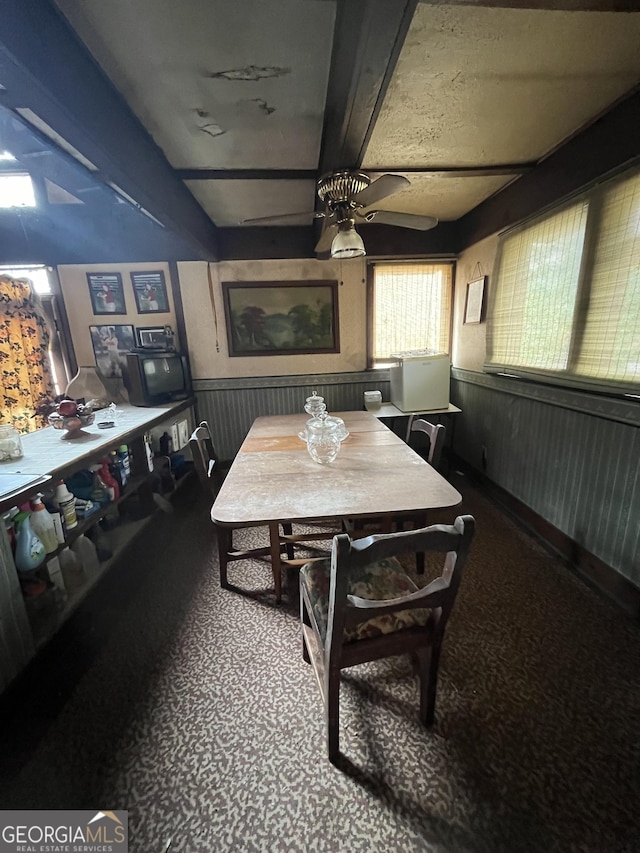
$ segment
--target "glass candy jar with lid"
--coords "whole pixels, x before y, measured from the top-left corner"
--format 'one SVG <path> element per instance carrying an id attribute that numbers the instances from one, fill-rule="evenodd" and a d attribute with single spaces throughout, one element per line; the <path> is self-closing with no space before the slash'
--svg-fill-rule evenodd
<path id="1" fill-rule="evenodd" d="M 8 462 L 22 458 L 23 452 L 20 434 L 14 426 L 9 424 L 0 424 L 0 462 Z"/>
<path id="2" fill-rule="evenodd" d="M 328 419 L 325 413 L 321 413 L 317 418 L 312 419 L 307 422 L 307 449 L 313 460 L 321 464 L 327 464 L 335 460 L 340 448 L 340 439 L 338 431 L 338 425 L 333 421 Z"/>
<path id="3" fill-rule="evenodd" d="M 317 395 L 317 393 L 314 389 L 311 396 L 306 398 L 305 406 L 304 407 L 305 411 L 313 417 L 318 417 L 322 412 L 326 411 L 326 405 L 323 397 Z"/>

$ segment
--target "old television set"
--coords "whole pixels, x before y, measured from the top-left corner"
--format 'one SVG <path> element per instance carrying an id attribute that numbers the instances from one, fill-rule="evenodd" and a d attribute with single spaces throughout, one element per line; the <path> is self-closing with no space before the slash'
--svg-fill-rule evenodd
<path id="1" fill-rule="evenodd" d="M 127 368 L 126 384 L 129 396 L 129 402 L 133 405 L 150 407 L 191 397 L 191 380 L 187 356 L 178 352 L 141 348 L 126 354 Z"/>

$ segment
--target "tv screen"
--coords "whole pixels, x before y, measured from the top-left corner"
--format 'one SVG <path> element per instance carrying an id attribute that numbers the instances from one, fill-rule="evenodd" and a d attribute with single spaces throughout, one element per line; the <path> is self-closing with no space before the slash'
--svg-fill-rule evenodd
<path id="1" fill-rule="evenodd" d="M 181 358 L 167 356 L 155 356 L 153 357 L 143 357 L 142 364 L 148 392 L 152 396 L 167 394 L 172 395 L 184 389 L 184 372 Z"/>
<path id="2" fill-rule="evenodd" d="M 129 400 L 133 405 L 150 406 L 187 398 L 191 392 L 190 377 L 186 357 L 176 352 L 152 352 L 141 350 L 127 354 L 127 365 Z"/>

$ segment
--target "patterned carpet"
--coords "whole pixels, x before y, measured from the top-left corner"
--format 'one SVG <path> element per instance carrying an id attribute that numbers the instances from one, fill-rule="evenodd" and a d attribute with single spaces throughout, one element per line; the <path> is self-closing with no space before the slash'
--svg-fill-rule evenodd
<path id="1" fill-rule="evenodd" d="M 341 772 L 326 761 L 320 696 L 311 670 L 302 660 L 296 605 L 275 607 L 268 568 L 257 563 L 232 565 L 231 576 L 248 594 L 219 589 L 214 535 L 204 495 L 186 495 L 172 514 L 155 517 L 143 539 L 129 550 L 1 704 L 2 808 L 128 808 L 132 852 L 188 851 L 433 851 L 439 853 L 538 851 L 613 853 L 640 851 L 640 628 L 586 587 L 463 478 L 455 480 L 466 499 L 460 511 L 475 515 L 478 530 L 444 646 L 435 728 L 425 731 L 417 721 L 417 688 L 408 659 L 397 658 L 348 670 L 343 677 L 341 747 L 349 762 Z M 452 520 L 456 512 L 448 511 L 436 520 Z"/>

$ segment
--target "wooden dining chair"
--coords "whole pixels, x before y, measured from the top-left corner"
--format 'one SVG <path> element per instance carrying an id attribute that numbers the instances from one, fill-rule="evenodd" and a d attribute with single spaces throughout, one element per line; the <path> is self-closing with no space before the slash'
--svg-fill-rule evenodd
<path id="1" fill-rule="evenodd" d="M 202 486 L 210 492 L 214 500 L 225 478 L 215 448 L 208 423 L 202 420 L 191 435 L 189 442 L 195 469 Z M 228 564 L 237 560 L 256 559 L 271 561 L 271 544 L 263 547 L 247 549 L 238 549 L 233 544 L 233 528 L 217 526 L 217 535 L 219 558 L 220 582 L 222 587 L 228 589 L 233 587 L 228 580 Z M 282 523 L 281 543 L 289 559 L 293 560 L 294 556 L 293 544 L 285 539 L 292 537 L 292 524 Z M 274 583 L 278 604 L 281 598 L 281 578 L 274 575 Z"/>
<path id="2" fill-rule="evenodd" d="M 453 525 L 438 524 L 423 529 L 376 535 L 356 540 L 345 534 L 334 537 L 331 559 L 304 565 L 300 574 L 302 643 L 304 660 L 313 666 L 323 698 L 329 761 L 336 764 L 339 757 L 339 702 L 341 670 L 365 662 L 406 653 L 416 656 L 420 683 L 420 720 L 427 726 L 433 725 L 439 663 L 444 633 L 460 584 L 475 525 L 473 516 L 457 516 Z M 439 552 L 445 555 L 442 574 L 420 590 L 397 558 L 408 551 Z"/>
<path id="3" fill-rule="evenodd" d="M 424 434 L 429 438 L 429 448 L 427 458 L 427 462 L 433 467 L 437 469 L 439 466 L 446 436 L 446 427 L 442 424 L 433 424 L 424 419 L 416 419 L 411 422 L 407 430 L 406 443 L 410 444 L 410 437 L 412 432 L 416 432 Z"/>
<path id="4" fill-rule="evenodd" d="M 348 531 L 362 536 L 365 529 L 385 533 L 404 529 L 407 524 L 411 524 L 413 528 L 425 527 L 428 523 L 427 512 L 417 513 L 402 513 L 392 516 L 385 516 L 379 519 L 359 519 L 355 521 L 346 521 L 345 526 Z M 418 432 L 426 435 L 429 439 L 429 446 L 426 461 L 437 470 L 440 461 L 446 436 L 446 427 L 442 424 L 433 424 L 423 419 L 410 420 L 408 427 L 405 441 L 408 445 L 411 432 Z M 416 567 L 419 574 L 424 574 L 424 553 L 416 553 Z"/>

